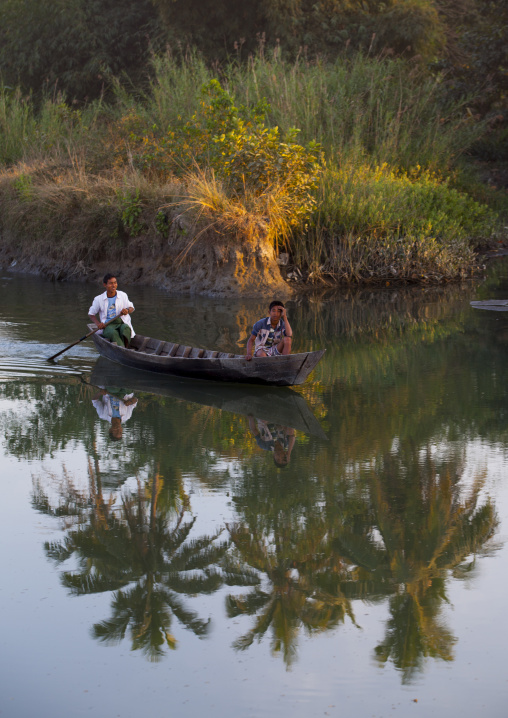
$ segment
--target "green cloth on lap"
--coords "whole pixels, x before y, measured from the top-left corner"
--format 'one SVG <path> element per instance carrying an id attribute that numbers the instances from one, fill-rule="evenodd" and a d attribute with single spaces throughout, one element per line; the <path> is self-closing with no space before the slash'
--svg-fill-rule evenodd
<path id="1" fill-rule="evenodd" d="M 120 319 L 118 320 L 108 325 L 103 331 L 103 337 L 117 344 L 118 346 L 125 347 L 124 337 L 128 347 L 131 337 L 131 328 Z"/>

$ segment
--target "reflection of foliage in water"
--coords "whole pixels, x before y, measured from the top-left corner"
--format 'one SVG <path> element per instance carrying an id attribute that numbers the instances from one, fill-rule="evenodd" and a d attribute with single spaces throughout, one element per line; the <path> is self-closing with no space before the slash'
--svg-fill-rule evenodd
<path id="1" fill-rule="evenodd" d="M 422 666 L 423 658 L 428 656 L 452 661 L 452 649 L 455 639 L 439 617 L 442 604 L 446 601 L 446 581 L 451 574 L 458 579 L 468 575 L 474 561 L 470 557 L 480 553 L 495 531 L 497 520 L 493 505 L 489 499 L 480 505 L 480 494 L 483 484 L 482 477 L 478 478 L 467 496 L 460 486 L 463 460 L 452 451 L 443 459 L 434 456 L 431 446 L 418 446 L 408 440 L 388 454 L 380 454 L 365 472 L 375 519 L 374 524 L 361 534 L 355 533 L 336 536 L 333 546 L 343 557 L 362 569 L 363 581 L 370 585 L 371 592 L 391 585 L 390 617 L 385 638 L 375 651 L 379 660 L 385 662 L 389 659 L 402 671 L 404 681 L 409 681 Z M 353 582 L 352 591 L 358 590 L 360 584 Z"/>
<path id="2" fill-rule="evenodd" d="M 321 386 L 377 384 L 380 380 L 393 379 L 407 369 L 408 353 L 419 347 L 438 343 L 461 332 L 463 328 L 464 291 L 456 286 L 416 292 L 402 289 L 390 292 L 356 292 L 338 299 L 329 297 L 322 301 L 316 300 L 298 307 L 295 332 L 305 338 L 305 348 L 323 346 L 327 348 L 326 360 L 318 365 L 314 376 Z"/>
<path id="3" fill-rule="evenodd" d="M 227 611 L 229 618 L 243 614 L 256 616 L 255 624 L 247 633 L 235 641 L 234 647 L 243 650 L 262 638 L 270 628 L 272 635 L 271 646 L 274 653 L 282 652 L 285 663 L 289 666 L 295 658 L 298 633 L 302 626 L 310 635 L 333 628 L 343 622 L 347 614 L 354 622 L 351 605 L 348 599 L 320 590 L 316 578 L 326 571 L 338 570 L 337 560 L 327 545 L 325 523 L 321 521 L 305 528 L 284 524 L 269 537 L 251 532 L 246 525 L 229 526 L 232 540 L 242 560 L 266 577 L 270 587 L 267 591 L 258 586 L 246 596 L 229 596 L 227 600 Z"/>
<path id="4" fill-rule="evenodd" d="M 184 626 L 201 638 L 208 633 L 209 623 L 187 608 L 180 597 L 184 595 L 209 594 L 218 590 L 225 582 L 251 585 L 258 580 L 251 571 L 238 572 L 235 566 L 224 561 L 228 544 L 219 540 L 219 534 L 190 538 L 196 519 L 190 515 L 188 498 L 180 485 L 176 493 L 155 471 L 150 482 L 144 485 L 138 481 L 136 492 L 123 492 L 118 503 L 115 494 L 105 499 L 99 475 L 90 462 L 89 467 L 90 486 L 88 492 L 79 492 L 67 477 L 60 485 L 60 502 L 54 507 L 39 480 L 34 487 L 33 504 L 39 511 L 71 521 L 63 541 L 45 544 L 46 554 L 59 565 L 74 556 L 77 561 L 78 570 L 65 570 L 61 582 L 76 596 L 113 590 L 112 617 L 93 626 L 92 636 L 109 644 L 119 643 L 129 630 L 133 650 L 140 649 L 154 662 L 164 655 L 164 646 L 174 650 L 177 642 L 170 630 L 173 615 Z"/>
<path id="5" fill-rule="evenodd" d="M 74 449 L 81 445 L 101 456 L 100 477 L 105 486 L 117 487 L 132 475 L 148 476 L 154 463 L 159 465 L 162 476 L 178 482 L 185 473 L 194 475 L 201 480 L 218 485 L 226 483 L 230 480 L 230 464 L 240 456 L 256 454 L 258 450 L 255 442 L 248 430 L 246 419 L 206 406 L 201 406 L 171 397 L 164 397 L 142 392 L 136 394 L 138 401 L 135 412 L 124 428 L 124 439 L 119 442 L 111 442 L 108 436 L 108 424 L 99 420 L 90 400 L 97 389 L 84 383 L 74 377 L 60 377 L 49 384 L 45 379 L 0 383 L 0 397 L 15 406 L 16 410 L 3 412 L 0 416 L 0 431 L 3 435 L 5 448 L 8 454 L 22 459 L 41 460 L 54 456 L 60 451 Z"/>
<path id="6" fill-rule="evenodd" d="M 408 682 L 421 667 L 426 656 L 452 661 L 453 635 L 440 619 L 441 605 L 447 601 L 446 584 L 450 577 L 461 578 L 469 575 L 473 561 L 470 557 L 481 552 L 495 531 L 497 520 L 491 500 L 480 503 L 482 480 L 477 480 L 466 498 L 460 484 L 463 468 L 462 457 L 451 448 L 443 459 L 434 457 L 430 444 L 419 445 L 407 440 L 392 452 L 379 454 L 373 458 L 370 468 L 359 468 L 354 478 L 330 477 L 307 487 L 280 481 L 276 486 L 260 477 L 238 485 L 235 499 L 243 518 L 231 530 L 231 536 L 240 558 L 264 577 L 266 588 L 256 587 L 249 594 L 227 599 L 229 616 L 255 615 L 253 627 L 235 642 L 235 648 L 244 649 L 271 630 L 273 652 L 281 652 L 288 667 L 295 658 L 298 633 L 303 629 L 310 633 L 335 627 L 348 615 L 354 622 L 352 604 L 353 599 L 373 601 L 390 595 L 390 617 L 385 638 L 375 651 L 378 659 L 384 663 L 390 658 Z"/>
<path id="7" fill-rule="evenodd" d="M 271 635 L 272 652 L 281 654 L 288 667 L 295 660 L 299 633 L 303 630 L 310 635 L 334 628 L 344 622 L 347 616 L 354 622 L 352 605 L 345 595 L 332 594 L 320 582 L 320 577 L 343 570 L 342 560 L 331 550 L 328 508 L 325 502 L 324 483 L 327 479 L 319 472 L 314 473 L 308 465 L 300 465 L 276 476 L 269 475 L 254 462 L 235 485 L 234 498 L 240 520 L 229 529 L 239 560 L 255 569 L 262 577 L 263 583 L 247 594 L 228 596 L 227 609 L 229 617 L 244 615 L 255 616 L 252 627 L 234 642 L 235 649 L 244 650 L 267 634 Z M 336 476 L 329 479 L 346 492 L 355 492 Z M 356 505 L 353 497 L 351 507 Z"/>

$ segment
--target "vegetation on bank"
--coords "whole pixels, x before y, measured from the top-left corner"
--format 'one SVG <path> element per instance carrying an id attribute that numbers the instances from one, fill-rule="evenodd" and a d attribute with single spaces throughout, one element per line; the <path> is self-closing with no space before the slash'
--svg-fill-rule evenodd
<path id="1" fill-rule="evenodd" d="M 474 249 L 478 244 L 501 240 L 501 217 L 491 207 L 502 208 L 503 195 L 473 184 L 461 168 L 461 157 L 485 136 L 489 125 L 469 112 L 467 101 L 450 100 L 440 83 L 416 63 L 398 58 L 374 58 L 358 54 L 331 62 L 285 61 L 278 50 L 212 71 L 200 56 L 190 53 L 183 61 L 168 54 L 154 58 L 151 84 L 144 93 L 115 83 L 115 101 L 98 100 L 78 109 L 56 96 L 36 104 L 19 91 L 3 87 L 0 96 L 0 229 L 4 242 L 15 241 L 18 248 L 56 257 L 81 267 L 114 255 L 133 240 L 144 253 L 160 251 L 177 237 L 185 251 L 199 241 L 246 242 L 259 235 L 289 255 L 290 275 L 314 281 L 440 281 L 469 275 L 477 269 Z"/>

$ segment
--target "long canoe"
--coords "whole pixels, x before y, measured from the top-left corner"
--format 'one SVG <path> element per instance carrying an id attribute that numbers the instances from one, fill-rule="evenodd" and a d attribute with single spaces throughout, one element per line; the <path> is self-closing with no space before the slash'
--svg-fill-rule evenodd
<path id="1" fill-rule="evenodd" d="M 327 436 L 303 396 L 289 388 L 275 388 L 256 386 L 228 384 L 196 380 L 191 381 L 177 377 L 136 371 L 128 367 L 115 365 L 100 356 L 90 375 L 89 382 L 93 385 L 103 387 L 122 386 L 130 393 L 166 396 L 200 405 L 210 406 L 237 415 L 252 416 L 270 423 L 290 427 L 307 434 L 326 440 Z"/>
<path id="2" fill-rule="evenodd" d="M 138 334 L 132 339 L 128 350 L 104 339 L 98 332 L 91 336 L 99 354 L 122 365 L 149 371 L 209 380 L 282 386 L 290 386 L 302 384 L 323 356 L 325 350 L 270 357 L 257 358 L 247 361 L 244 355 L 207 350 L 148 337 Z M 92 330 L 95 325 L 88 325 Z"/>
<path id="3" fill-rule="evenodd" d="M 495 311 L 508 311 L 508 300 L 483 300 L 479 301 L 473 301 L 469 303 L 473 308 L 480 309 Z"/>

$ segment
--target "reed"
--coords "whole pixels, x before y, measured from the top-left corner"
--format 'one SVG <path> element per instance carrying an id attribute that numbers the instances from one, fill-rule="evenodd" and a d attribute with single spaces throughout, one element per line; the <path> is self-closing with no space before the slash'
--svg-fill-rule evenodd
<path id="1" fill-rule="evenodd" d="M 467 110 L 467 98 L 460 102 L 447 102 L 439 78 L 430 77 L 420 65 L 398 58 L 378 59 L 357 54 L 328 63 L 300 58 L 291 63 L 285 62 L 281 52 L 276 50 L 272 55 L 262 54 L 250 58 L 247 64 L 233 62 L 212 72 L 196 54 L 189 53 L 182 59 L 170 53 L 154 58 L 150 92 L 136 108 L 136 112 L 161 131 L 183 124 L 198 110 L 201 101 L 200 88 L 216 76 L 238 103 L 249 107 L 266 98 L 270 105 L 268 124 L 285 132 L 294 127 L 299 128 L 302 142 L 319 141 L 330 158 L 355 158 L 364 153 L 377 165 L 384 162 L 399 168 L 409 169 L 416 164 L 435 170 L 449 171 L 452 164 L 485 133 L 485 125 L 475 119 Z M 122 97 L 123 108 L 133 108 L 134 99 L 124 93 Z"/>

